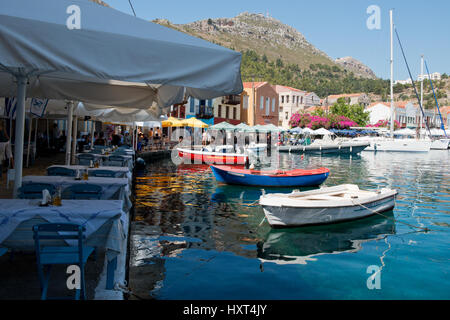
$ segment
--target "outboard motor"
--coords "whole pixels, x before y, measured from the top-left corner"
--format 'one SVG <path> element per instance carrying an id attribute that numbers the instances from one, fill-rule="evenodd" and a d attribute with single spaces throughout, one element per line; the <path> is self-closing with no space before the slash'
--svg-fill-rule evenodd
<path id="1" fill-rule="evenodd" d="M 136 165 L 135 165 L 137 170 L 144 170 L 146 166 L 146 164 L 145 160 L 139 157 L 139 158 L 136 159 Z"/>

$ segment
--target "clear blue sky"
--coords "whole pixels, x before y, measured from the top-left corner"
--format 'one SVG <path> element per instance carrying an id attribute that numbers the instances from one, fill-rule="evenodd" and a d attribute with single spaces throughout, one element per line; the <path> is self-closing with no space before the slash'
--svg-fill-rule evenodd
<path id="1" fill-rule="evenodd" d="M 210 0 L 174 0 L 170 1 L 140 0 L 131 0 L 138 17 L 148 20 L 159 18 L 165 18 L 176 24 L 186 23 L 207 18 L 233 17 L 242 12 L 266 13 L 301 32 L 309 42 L 333 58 L 351 56 L 361 61 L 373 69 L 377 76 L 389 79 L 389 9 L 394 8 L 394 20 L 401 38 L 414 79 L 420 73 L 420 54 L 424 54 L 431 72 L 450 73 L 450 0 L 440 0 L 419 1 L 413 0 L 313 0 L 258 0 L 228 0 L 224 1 Z M 370 30 L 365 26 L 369 15 L 365 12 L 369 5 L 378 5 L 381 10 L 381 30 Z M 394 79 L 405 79 L 409 77 L 396 40 L 394 37 L 395 62 Z M 132 14 L 128 0 L 103 0 L 114 8 Z"/>

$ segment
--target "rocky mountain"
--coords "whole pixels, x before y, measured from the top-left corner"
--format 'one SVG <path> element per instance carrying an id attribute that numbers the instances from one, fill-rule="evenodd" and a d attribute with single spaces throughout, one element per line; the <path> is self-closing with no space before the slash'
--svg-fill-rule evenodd
<path id="1" fill-rule="evenodd" d="M 99 4 L 106 7 L 109 7 L 109 5 L 103 1 L 101 0 L 89 0 L 95 3 Z"/>
<path id="2" fill-rule="evenodd" d="M 296 64 L 303 69 L 307 69 L 312 64 L 322 64 L 332 66 L 339 66 L 362 77 L 371 78 L 375 77 L 374 73 L 367 67 L 363 68 L 356 68 L 356 63 L 346 65 L 335 62 L 329 56 L 312 45 L 300 32 L 276 19 L 259 14 L 244 12 L 233 18 L 206 19 L 186 24 L 174 24 L 167 20 L 163 19 L 159 19 L 152 21 L 158 23 L 223 46 L 239 51 L 252 50 L 256 52 L 260 55 L 264 55 L 270 60 L 274 61 L 280 59 L 286 63 Z"/>
<path id="3" fill-rule="evenodd" d="M 368 67 L 361 62 L 351 57 L 342 57 L 344 58 L 339 58 L 334 61 L 345 69 L 352 72 L 357 76 L 363 77 L 364 78 L 375 79 L 377 78 L 374 72 Z"/>

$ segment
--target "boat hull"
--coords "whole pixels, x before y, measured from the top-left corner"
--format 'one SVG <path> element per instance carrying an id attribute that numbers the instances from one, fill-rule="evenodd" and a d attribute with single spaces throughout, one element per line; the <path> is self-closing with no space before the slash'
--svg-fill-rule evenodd
<path id="1" fill-rule="evenodd" d="M 315 174 L 298 176 L 281 176 L 265 175 L 247 174 L 240 172 L 235 172 L 221 169 L 216 166 L 211 166 L 214 175 L 219 182 L 236 185 L 258 186 L 265 187 L 311 187 L 320 185 L 329 177 L 329 171 Z"/>
<path id="2" fill-rule="evenodd" d="M 365 151 L 369 151 L 392 152 L 428 152 L 431 147 L 431 141 L 406 139 L 399 139 L 395 140 L 375 140 L 370 142 L 370 146 L 365 149 Z"/>
<path id="3" fill-rule="evenodd" d="M 233 154 L 210 152 L 195 151 L 183 149 L 178 149 L 178 153 L 179 157 L 191 163 L 196 164 L 216 164 L 241 165 L 245 164 L 248 155 L 242 154 Z"/>
<path id="4" fill-rule="evenodd" d="M 367 143 L 345 143 L 340 145 L 330 144 L 317 145 L 301 146 L 279 146 L 279 152 L 292 153 L 303 153 L 324 154 L 332 153 L 347 154 L 356 154 L 361 152 L 367 148 L 371 144 Z"/>
<path id="5" fill-rule="evenodd" d="M 263 209 L 266 217 L 270 225 L 275 228 L 296 227 L 337 223 L 365 218 L 373 215 L 379 213 L 392 210 L 395 205 L 395 195 L 391 196 L 368 203 L 364 203 L 363 205 L 371 210 L 369 210 L 359 205 L 340 207 L 313 207 L 307 208 L 276 206 L 269 206 L 263 205 Z"/>
<path id="6" fill-rule="evenodd" d="M 450 143 L 450 139 L 440 139 L 432 142 L 431 147 L 432 150 L 445 150 L 449 149 Z"/>

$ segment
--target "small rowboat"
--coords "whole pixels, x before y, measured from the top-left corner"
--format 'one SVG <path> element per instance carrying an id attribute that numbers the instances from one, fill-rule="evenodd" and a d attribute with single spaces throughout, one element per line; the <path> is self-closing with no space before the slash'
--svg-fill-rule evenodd
<path id="1" fill-rule="evenodd" d="M 179 147 L 178 152 L 179 157 L 187 160 L 192 163 L 199 164 L 229 164 L 233 165 L 238 164 L 245 164 L 248 156 L 245 154 L 227 153 L 204 151 L 198 150 L 180 149 Z"/>
<path id="2" fill-rule="evenodd" d="M 341 222 L 363 218 L 379 213 L 390 210 L 394 208 L 397 191 L 385 188 L 377 191 L 368 191 L 360 190 L 357 185 L 341 185 L 338 186 L 303 192 L 295 191 L 289 194 L 266 194 L 260 197 L 260 204 L 263 208 L 266 217 L 269 223 L 273 227 L 296 227 L 310 225 L 327 224 Z"/>
<path id="3" fill-rule="evenodd" d="M 323 183 L 329 175 L 329 169 L 325 168 L 314 169 L 310 170 L 298 169 L 287 171 L 278 170 L 266 171 L 240 169 L 227 166 L 214 166 L 210 166 L 217 180 L 224 183 L 231 184 L 270 187 L 298 187 L 317 186 Z"/>

